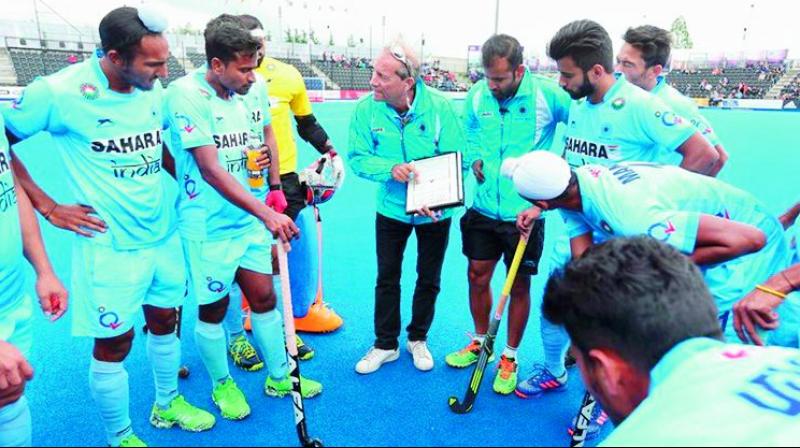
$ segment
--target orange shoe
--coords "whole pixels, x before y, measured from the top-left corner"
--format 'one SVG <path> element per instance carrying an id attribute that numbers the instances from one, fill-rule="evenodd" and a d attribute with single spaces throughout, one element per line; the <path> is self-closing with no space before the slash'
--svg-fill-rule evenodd
<path id="1" fill-rule="evenodd" d="M 327 333 L 335 331 L 343 325 L 343 319 L 334 311 L 330 308 L 322 301 L 318 300 L 312 304 L 306 316 L 299 318 L 295 318 L 295 325 L 297 331 L 313 333 Z"/>

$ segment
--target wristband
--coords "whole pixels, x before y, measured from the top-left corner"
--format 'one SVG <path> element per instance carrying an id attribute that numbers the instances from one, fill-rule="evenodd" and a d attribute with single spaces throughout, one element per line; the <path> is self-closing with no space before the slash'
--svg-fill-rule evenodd
<path id="1" fill-rule="evenodd" d="M 277 191 L 282 190 L 282 186 L 281 184 L 278 184 L 274 185 L 270 185 L 269 187 L 269 191 Z"/>
<path id="2" fill-rule="evenodd" d="M 781 292 L 763 285 L 756 285 L 756 289 L 782 299 L 786 299 L 787 295 Z"/>

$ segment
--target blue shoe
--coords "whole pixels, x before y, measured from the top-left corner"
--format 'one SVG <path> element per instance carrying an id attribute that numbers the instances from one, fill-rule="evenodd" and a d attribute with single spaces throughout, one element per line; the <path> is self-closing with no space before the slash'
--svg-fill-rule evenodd
<path id="1" fill-rule="evenodd" d="M 592 412 L 591 419 L 585 440 L 591 440 L 597 437 L 600 433 L 604 424 L 608 421 L 608 416 L 597 401 Z M 571 427 L 568 429 L 568 433 L 571 437 L 577 424 L 577 416 L 573 418 Z"/>
<path id="2" fill-rule="evenodd" d="M 534 366 L 532 376 L 519 384 L 516 388 L 515 392 L 518 397 L 525 399 L 540 396 L 546 392 L 563 391 L 567 389 L 567 380 L 568 376 L 566 372 L 560 377 L 555 377 L 544 365 L 538 364 Z"/>

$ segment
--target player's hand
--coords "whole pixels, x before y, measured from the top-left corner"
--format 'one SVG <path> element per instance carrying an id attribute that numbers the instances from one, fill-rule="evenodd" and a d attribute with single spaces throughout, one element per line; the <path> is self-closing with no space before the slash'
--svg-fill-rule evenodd
<path id="1" fill-rule="evenodd" d="M 68 303 L 68 293 L 59 279 L 51 272 L 38 276 L 35 287 L 43 313 L 53 322 L 57 320 L 63 316 L 67 309 Z"/>
<path id="2" fill-rule="evenodd" d="M 779 324 L 778 314 L 774 311 L 781 303 L 783 299 L 757 289 L 752 291 L 744 298 L 735 304 L 733 308 L 734 328 L 739 338 L 746 343 L 751 341 L 757 345 L 765 345 L 757 331 L 757 327 L 769 330 L 777 328 Z"/>
<path id="3" fill-rule="evenodd" d="M 541 209 L 537 207 L 531 207 L 518 214 L 516 224 L 517 228 L 524 237 L 527 238 L 529 237 L 533 226 L 533 222 L 541 217 Z"/>
<path id="4" fill-rule="evenodd" d="M 481 184 L 485 182 L 485 176 L 483 172 L 483 166 L 484 164 L 482 160 L 476 160 L 472 165 L 472 170 L 477 182 Z"/>
<path id="5" fill-rule="evenodd" d="M 270 148 L 266 145 L 262 145 L 259 151 L 260 153 L 259 157 L 256 160 L 256 162 L 261 169 L 269 169 L 271 165 L 271 158 L 272 156 Z"/>
<path id="6" fill-rule="evenodd" d="M 273 234 L 277 238 L 282 242 L 287 242 L 300 237 L 300 232 L 298 228 L 295 224 L 292 219 L 287 216 L 272 210 L 269 210 L 263 221 L 265 225 Z"/>
<path id="7" fill-rule="evenodd" d="M 393 167 L 391 172 L 392 178 L 398 182 L 406 183 L 418 176 L 418 173 L 412 164 L 408 163 L 404 163 L 402 164 L 398 164 Z"/>
<path id="8" fill-rule="evenodd" d="M 288 207 L 288 203 L 284 193 L 282 190 L 273 190 L 268 193 L 266 200 L 266 205 L 274 210 L 279 213 L 283 213 Z"/>
<path id="9" fill-rule="evenodd" d="M 107 229 L 106 223 L 95 216 L 96 212 L 92 207 L 83 205 L 62 205 L 58 204 L 50 213 L 47 219 L 51 224 L 62 229 L 72 231 L 80 235 L 90 238 L 94 236 L 94 232 L 99 232 L 104 233 Z"/>
<path id="10" fill-rule="evenodd" d="M 444 214 L 440 211 L 434 211 L 430 210 L 427 206 L 423 206 L 423 207 L 415 212 L 415 216 L 425 216 L 431 218 L 434 223 L 439 221 Z"/>
<path id="11" fill-rule="evenodd" d="M 0 397 L 0 406 L 16 401 L 21 396 L 25 382 L 33 378 L 33 371 L 32 367 L 16 347 L 4 341 L 0 341 Z"/>

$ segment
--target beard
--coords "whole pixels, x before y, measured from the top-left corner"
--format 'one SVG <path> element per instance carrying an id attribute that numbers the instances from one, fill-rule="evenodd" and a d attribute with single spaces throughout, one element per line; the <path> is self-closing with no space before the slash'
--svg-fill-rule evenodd
<path id="1" fill-rule="evenodd" d="M 148 91 L 154 88 L 155 81 L 159 77 L 150 78 L 140 75 L 132 71 L 130 67 L 126 67 L 121 73 L 121 76 L 124 81 L 132 86 L 137 89 L 144 91 Z"/>
<path id="2" fill-rule="evenodd" d="M 593 94 L 596 90 L 594 86 L 589 82 L 588 77 L 586 73 L 584 73 L 584 79 L 582 84 L 577 91 L 565 89 L 570 96 L 574 100 L 578 100 L 589 96 Z"/>

